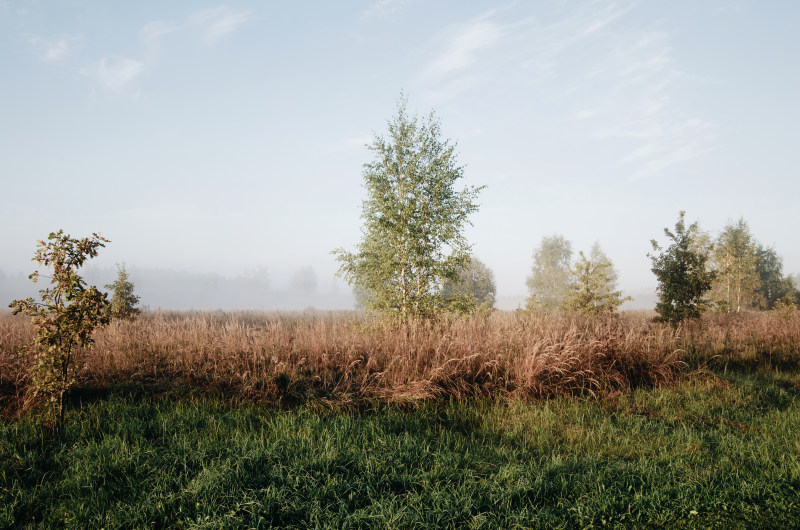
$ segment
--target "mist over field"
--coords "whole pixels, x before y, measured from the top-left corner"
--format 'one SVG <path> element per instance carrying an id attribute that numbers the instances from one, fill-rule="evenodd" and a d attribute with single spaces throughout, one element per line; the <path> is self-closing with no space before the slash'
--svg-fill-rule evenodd
<path id="1" fill-rule="evenodd" d="M 314 285 L 303 286 L 292 282 L 297 272 L 273 279 L 267 270 L 256 271 L 238 276 L 230 277 L 212 273 L 191 273 L 186 271 L 150 269 L 128 266 L 127 270 L 144 307 L 154 310 L 160 308 L 166 310 L 280 310 L 297 311 L 309 309 L 324 310 L 355 309 L 355 301 L 350 287 L 340 280 L 333 278 L 326 280 L 321 279 Z M 46 287 L 46 278 L 34 286 L 24 273 L 11 274 L 0 272 L 0 310 L 12 300 L 36 295 L 39 289 Z M 102 287 L 113 282 L 117 274 L 116 269 L 88 266 L 84 277 L 90 285 Z M 625 304 L 622 309 L 652 309 L 655 304 L 655 291 L 628 292 L 635 300 Z M 525 294 L 514 296 L 499 296 L 495 305 L 499 310 L 511 310 L 525 306 Z"/>
<path id="2" fill-rule="evenodd" d="M 94 283 L 108 282 L 116 262 L 128 265 L 145 306 L 171 308 L 351 308 L 351 289 L 333 278 L 338 266 L 330 251 L 354 248 L 362 229 L 363 165 L 373 159 L 367 145 L 383 133 L 402 92 L 412 116 L 435 112 L 464 172 L 463 186 L 484 186 L 464 233 L 472 252 L 496 274 L 498 308 L 514 309 L 528 294 L 525 283 L 532 267 L 532 254 L 542 237 L 561 233 L 578 253 L 598 241 L 618 272 L 620 290 L 635 300 L 624 307 L 652 307 L 656 283 L 647 254 L 682 209 L 714 238 L 729 221 L 744 218 L 758 241 L 777 250 L 787 274 L 800 272 L 800 248 L 796 234 L 800 155 L 797 145 L 800 3 L 594 1 L 509 3 L 479 1 L 430 3 L 400 0 L 354 3 L 279 4 L 127 4 L 110 9 L 96 1 L 43 6 L 30 1 L 0 1 L 0 61 L 8 75 L 0 85 L 0 97 L 8 102 L 0 126 L 0 244 L 1 302 L 36 292 L 18 276 L 30 274 L 36 241 L 61 228 L 76 238 L 99 232 L 110 240 L 87 273 Z M 311 266 L 317 282 L 313 290 L 291 285 L 294 273 Z M 266 268 L 267 286 L 254 277 Z"/>

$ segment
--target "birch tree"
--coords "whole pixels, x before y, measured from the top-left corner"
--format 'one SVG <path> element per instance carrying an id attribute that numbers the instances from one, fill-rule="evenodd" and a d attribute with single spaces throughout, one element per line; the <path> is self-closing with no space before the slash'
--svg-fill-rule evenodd
<path id="1" fill-rule="evenodd" d="M 476 199 L 482 187 L 455 188 L 465 172 L 458 163 L 454 144 L 443 138 L 439 121 L 432 112 L 426 119 L 407 114 L 405 98 L 400 98 L 394 118 L 389 122 L 387 136 L 376 136 L 369 147 L 375 158 L 364 165 L 362 174 L 367 197 L 362 204 L 362 237 L 353 253 L 340 248 L 333 251 L 340 264 L 338 275 L 362 290 L 369 309 L 403 319 L 428 316 L 436 312 L 443 304 L 441 291 L 445 279 L 456 280 L 458 269 L 469 262 L 471 248 L 463 233 L 471 215 L 478 209 Z"/>
<path id="2" fill-rule="evenodd" d="M 570 263 L 572 255 L 572 244 L 561 235 L 556 234 L 543 237 L 540 244 L 533 253 L 533 264 L 531 275 L 525 280 L 530 293 L 526 305 L 528 309 L 541 310 L 555 310 L 560 308 L 564 302 L 570 287 Z"/>
<path id="3" fill-rule="evenodd" d="M 741 218 L 735 223 L 728 223 L 713 244 L 712 261 L 716 276 L 711 295 L 719 308 L 725 312 L 740 312 L 745 309 L 752 307 L 756 304 L 756 295 L 761 283 L 758 268 L 757 243 L 754 239 L 746 222 Z"/>

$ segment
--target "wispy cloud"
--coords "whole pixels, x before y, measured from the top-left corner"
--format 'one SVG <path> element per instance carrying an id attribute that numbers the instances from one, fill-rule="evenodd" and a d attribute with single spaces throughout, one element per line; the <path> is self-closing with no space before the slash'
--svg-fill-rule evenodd
<path id="1" fill-rule="evenodd" d="M 160 20 L 154 20 L 143 26 L 139 33 L 140 37 L 151 51 L 157 47 L 164 36 L 186 30 L 200 31 L 203 39 L 208 43 L 213 43 L 234 32 L 251 20 L 255 12 L 251 10 L 236 10 L 224 5 L 217 7 L 198 11 L 188 16 L 183 23 L 173 23 Z"/>
<path id="2" fill-rule="evenodd" d="M 698 80 L 679 69 L 669 45 L 670 35 L 655 21 L 646 25 L 629 23 L 639 7 L 636 0 L 601 2 L 590 0 L 578 3 L 551 4 L 552 10 L 538 9 L 535 17 L 519 13 L 525 9 L 516 4 L 490 11 L 446 29 L 434 40 L 439 51 L 421 70 L 420 77 L 428 100 L 438 104 L 468 91 L 481 91 L 489 97 L 500 97 L 509 91 L 534 90 L 557 105 L 568 127 L 591 143 L 614 140 L 613 149 L 618 150 L 618 164 L 628 169 L 631 180 L 653 176 L 714 149 L 714 125 L 681 104 L 681 92 Z"/>
<path id="3" fill-rule="evenodd" d="M 630 43 L 620 42 L 615 53 L 609 55 L 608 66 L 615 73 L 602 91 L 603 97 L 597 101 L 603 109 L 598 115 L 600 126 L 595 128 L 594 135 L 600 140 L 613 139 L 627 140 L 629 151 L 618 158 L 618 165 L 632 168 L 630 180 L 653 177 L 672 167 L 700 156 L 712 150 L 716 136 L 713 124 L 680 107 L 676 96 L 683 87 L 697 80 L 679 69 L 670 50 L 668 32 L 658 31 L 639 35 L 636 41 Z"/>
<path id="4" fill-rule="evenodd" d="M 409 2 L 409 0 L 377 0 L 366 8 L 361 14 L 361 19 L 364 20 L 387 19 L 391 19 L 396 17 L 405 9 Z"/>
<path id="5" fill-rule="evenodd" d="M 58 62 L 64 59 L 68 56 L 79 39 L 78 35 L 70 35 L 57 37 L 53 38 L 29 33 L 22 33 L 21 37 L 34 51 L 43 62 Z"/>
<path id="6" fill-rule="evenodd" d="M 698 157 L 712 150 L 713 141 L 715 137 L 713 125 L 706 121 L 694 118 L 683 121 L 664 124 L 656 129 L 644 143 L 619 160 L 619 165 L 630 165 L 636 168 L 630 178 L 634 180 L 654 176 L 671 167 Z"/>
<path id="7" fill-rule="evenodd" d="M 191 27 L 199 27 L 203 28 L 203 34 L 206 41 L 213 42 L 235 31 L 253 17 L 253 10 L 233 10 L 226 6 L 216 7 L 198 12 L 189 17 L 187 25 Z"/>
<path id="8" fill-rule="evenodd" d="M 139 59 L 115 55 L 107 55 L 93 65 L 81 70 L 81 74 L 93 80 L 109 93 L 118 94 L 128 94 L 133 83 L 146 69 L 146 63 L 152 60 L 155 53 L 159 50 L 162 40 L 168 35 L 189 30 L 199 31 L 203 40 L 210 44 L 215 42 L 238 29 L 252 18 L 253 10 L 235 10 L 223 5 L 219 7 L 199 11 L 189 15 L 183 23 L 174 23 L 161 20 L 154 20 L 144 25 L 138 32 L 138 36 L 144 46 L 144 52 Z"/>
<path id="9" fill-rule="evenodd" d="M 93 66 L 82 71 L 86 75 L 98 82 L 102 87 L 111 92 L 119 93 L 127 89 L 133 80 L 143 72 L 144 66 L 142 62 L 127 57 L 117 56 L 106 56 Z"/>
<path id="10" fill-rule="evenodd" d="M 457 70 L 465 68 L 473 64 L 481 51 L 490 47 L 502 38 L 504 31 L 501 26 L 484 15 L 457 27 L 447 41 L 443 51 L 430 63 L 426 70 L 427 74 L 433 76 L 441 76 Z"/>
<path id="11" fill-rule="evenodd" d="M 524 71 L 531 77 L 544 81 L 557 78 L 560 55 L 579 44 L 593 37 L 622 17 L 634 7 L 633 0 L 620 0 L 609 3 L 587 2 L 576 6 L 570 5 L 569 11 L 552 22 L 546 23 L 535 17 L 518 17 L 518 8 L 515 4 L 485 12 L 474 18 L 447 28 L 437 37 L 439 52 L 423 69 L 422 76 L 430 83 L 441 83 L 463 88 L 466 84 L 476 84 L 477 79 L 470 70 L 481 69 L 486 77 L 500 69 L 510 69 Z M 453 80 L 459 76 L 473 76 L 473 81 L 469 83 Z M 431 90 L 441 94 L 444 88 L 440 86 Z"/>
<path id="12" fill-rule="evenodd" d="M 182 29 L 185 26 L 181 25 L 171 24 L 161 20 L 155 20 L 146 24 L 140 29 L 139 36 L 148 48 L 153 48 L 157 46 L 159 42 L 164 36 Z"/>

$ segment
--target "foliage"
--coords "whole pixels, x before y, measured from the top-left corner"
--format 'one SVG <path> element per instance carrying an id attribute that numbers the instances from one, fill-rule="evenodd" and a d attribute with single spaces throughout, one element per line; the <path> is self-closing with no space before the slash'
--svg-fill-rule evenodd
<path id="1" fill-rule="evenodd" d="M 468 187 L 458 192 L 454 186 L 463 176 L 463 168 L 457 164 L 454 144 L 442 138 L 440 124 L 432 113 L 426 120 L 407 115 L 405 99 L 400 98 L 394 119 L 388 123 L 388 137 L 376 136 L 369 147 L 374 155 L 373 161 L 364 165 L 363 175 L 367 198 L 362 204 L 362 239 L 355 252 L 348 252 L 341 248 L 333 251 L 340 263 L 339 275 L 352 285 L 358 285 L 366 292 L 369 309 L 404 319 L 431 315 L 442 305 L 441 288 L 443 281 L 457 278 L 458 268 L 468 263 L 470 247 L 462 233 L 470 214 L 477 210 L 476 197 L 482 188 Z"/>
<path id="2" fill-rule="evenodd" d="M 786 295 L 776 301 L 772 309 L 786 321 L 790 321 L 797 313 L 797 306 L 795 296 L 791 295 Z"/>
<path id="3" fill-rule="evenodd" d="M 687 318 L 698 318 L 709 304 L 703 297 L 711 288 L 715 273 L 707 269 L 708 251 L 697 244 L 702 236 L 698 223 L 693 223 L 687 228 L 685 224 L 685 211 L 681 211 L 674 232 L 665 227 L 664 233 L 672 242 L 666 249 L 660 247 L 656 240 L 651 240 L 653 251 L 659 254 L 647 254 L 652 262 L 652 272 L 656 275 L 658 282 L 657 292 L 658 298 L 656 309 L 662 319 L 674 323 Z"/>
<path id="4" fill-rule="evenodd" d="M 75 272 L 89 259 L 97 256 L 98 249 L 109 241 L 94 233 L 91 238 L 74 239 L 60 230 L 49 235 L 47 242 L 39 240 L 34 260 L 41 265 L 52 268 L 51 287 L 40 291 L 41 303 L 31 297 L 10 303 L 13 315 L 21 313 L 31 316 L 36 332 L 35 341 L 22 352 L 35 358 L 32 370 L 33 397 L 45 397 L 52 405 L 59 418 L 59 423 L 63 422 L 64 396 L 75 380 L 75 361 L 79 348 L 89 348 L 93 341 L 92 335 L 95 330 L 109 321 L 106 295 L 93 286 L 87 288 L 82 277 Z M 28 276 L 35 284 L 41 275 L 38 270 Z"/>
<path id="5" fill-rule="evenodd" d="M 572 244 L 561 235 L 555 234 L 549 237 L 543 237 L 539 246 L 533 253 L 534 262 L 531 275 L 527 278 L 526 283 L 530 293 L 526 303 L 528 309 L 552 311 L 560 308 L 565 300 L 570 288 L 570 262 L 572 254 Z"/>
<path id="6" fill-rule="evenodd" d="M 720 234 L 714 243 L 711 258 L 712 265 L 715 272 L 715 277 L 710 294 L 711 298 L 722 312 L 738 312 L 756 305 L 756 293 L 760 286 L 760 280 L 757 268 L 758 259 L 757 252 L 757 245 L 746 222 L 741 218 L 735 223 L 729 223 Z"/>
<path id="7" fill-rule="evenodd" d="M 459 312 L 470 313 L 477 309 L 486 310 L 493 308 L 496 297 L 496 285 L 493 271 L 477 258 L 472 257 L 467 265 L 458 268 L 458 276 L 455 280 L 447 278 L 444 282 L 441 295 L 447 306 Z"/>
<path id="8" fill-rule="evenodd" d="M 632 297 L 622 297 L 622 291 L 616 290 L 616 273 L 610 260 L 596 242 L 588 259 L 581 250 L 578 260 L 571 269 L 572 281 L 562 308 L 566 310 L 578 312 L 585 315 L 597 315 L 615 312 L 625 301 L 632 300 Z"/>
<path id="9" fill-rule="evenodd" d="M 141 299 L 133 293 L 135 286 L 129 277 L 124 265 L 117 265 L 117 279 L 112 283 L 104 286 L 113 292 L 109 307 L 111 318 L 131 320 L 140 314 L 141 310 L 136 306 Z"/>
<path id="10" fill-rule="evenodd" d="M 793 279 L 789 276 L 783 276 L 783 261 L 773 248 L 763 246 L 759 244 L 756 250 L 756 271 L 760 279 L 759 286 L 756 292 L 758 307 L 763 310 L 773 309 L 780 300 L 797 298 L 797 288 Z"/>

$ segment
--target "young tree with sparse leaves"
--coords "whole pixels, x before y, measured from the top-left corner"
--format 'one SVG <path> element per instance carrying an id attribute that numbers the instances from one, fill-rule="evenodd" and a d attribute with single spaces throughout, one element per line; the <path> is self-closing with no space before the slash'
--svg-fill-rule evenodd
<path id="1" fill-rule="evenodd" d="M 105 288 L 112 291 L 112 295 L 109 306 L 110 314 L 111 318 L 132 320 L 142 312 L 137 306 L 140 300 L 134 293 L 135 284 L 130 279 L 124 265 L 117 265 L 117 278 L 113 283 L 105 285 Z"/>
<path id="2" fill-rule="evenodd" d="M 33 260 L 42 265 L 53 269 L 52 276 L 43 275 L 37 270 L 29 276 L 35 284 L 40 277 L 50 277 L 52 287 L 40 290 L 40 302 L 31 297 L 10 303 L 13 315 L 21 313 L 31 316 L 36 333 L 33 343 L 22 352 L 35 358 L 32 368 L 32 389 L 34 398 L 44 397 L 51 403 L 53 412 L 57 414 L 59 425 L 63 424 L 65 394 L 75 381 L 76 357 L 80 350 L 91 348 L 94 331 L 109 322 L 107 295 L 93 286 L 87 286 L 81 276 L 76 273 L 86 260 L 97 256 L 98 249 L 109 241 L 95 233 L 89 238 L 74 239 L 61 230 L 50 234 L 47 241 L 38 241 L 39 246 Z"/>
<path id="3" fill-rule="evenodd" d="M 454 145 L 442 137 L 440 124 L 432 113 L 426 120 L 407 115 L 405 98 L 400 98 L 395 117 L 388 125 L 388 136 L 376 136 L 369 147 L 374 155 L 373 161 L 364 165 L 363 176 L 367 197 L 362 204 L 362 238 L 355 252 L 348 252 L 341 248 L 333 251 L 340 263 L 339 275 L 362 290 L 369 309 L 403 319 L 430 316 L 442 307 L 441 288 L 445 280 L 457 278 L 458 269 L 468 263 L 471 249 L 463 233 L 471 215 L 478 209 L 476 199 L 481 187 L 467 187 L 457 191 L 456 185 L 463 177 L 463 168 L 458 165 Z"/>
<path id="4" fill-rule="evenodd" d="M 531 274 L 527 279 L 526 283 L 530 293 L 526 303 L 527 309 L 550 311 L 560 309 L 570 289 L 570 262 L 572 255 L 572 244 L 561 235 L 555 234 L 549 237 L 543 237 L 539 246 L 533 253 L 534 262 Z"/>
<path id="5" fill-rule="evenodd" d="M 572 278 L 570 288 L 562 305 L 563 309 L 580 313 L 589 316 L 613 313 L 626 301 L 633 299 L 629 297 L 622 297 L 622 291 L 616 289 L 617 274 L 611 261 L 600 248 L 599 244 L 595 243 L 588 259 L 581 250 L 578 260 L 570 270 Z"/>
<path id="6" fill-rule="evenodd" d="M 656 311 L 660 314 L 661 319 L 675 323 L 688 318 L 698 318 L 708 305 L 705 295 L 711 288 L 715 275 L 706 265 L 709 258 L 709 251 L 697 242 L 703 239 L 697 221 L 687 228 L 685 222 L 685 211 L 681 211 L 674 232 L 665 227 L 664 233 L 672 242 L 667 248 L 663 248 L 654 240 L 650 240 L 655 254 L 647 254 L 652 262 L 652 272 L 656 275 L 658 282 L 657 292 L 658 296 Z"/>

